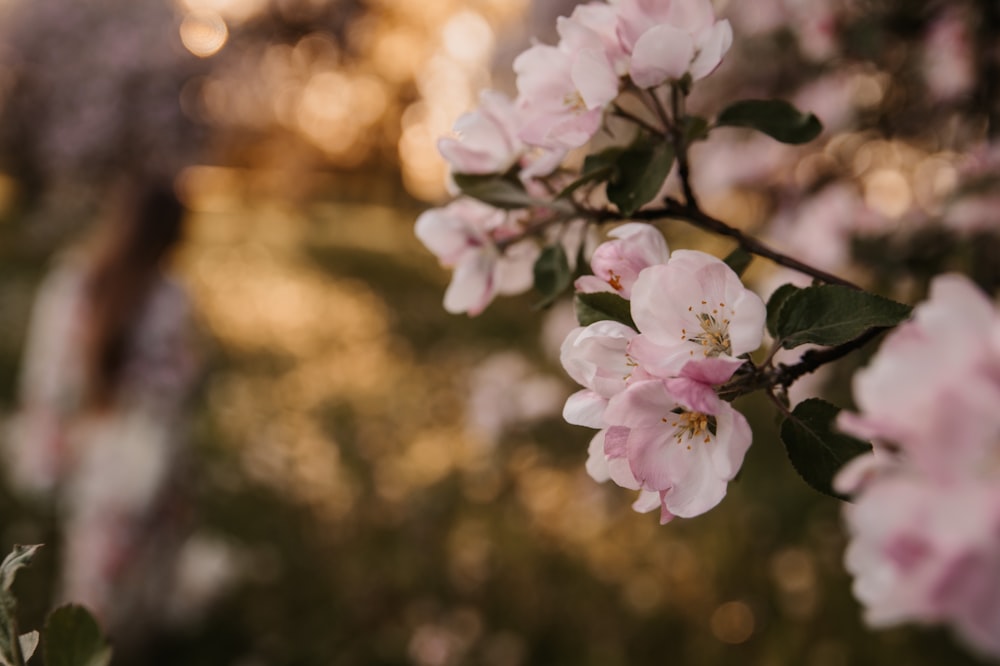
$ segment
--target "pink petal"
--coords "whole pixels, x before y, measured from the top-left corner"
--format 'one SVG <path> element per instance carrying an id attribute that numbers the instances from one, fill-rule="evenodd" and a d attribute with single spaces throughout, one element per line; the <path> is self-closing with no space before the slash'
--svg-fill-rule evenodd
<path id="1" fill-rule="evenodd" d="M 657 86 L 668 80 L 682 78 L 687 71 L 695 54 L 694 44 L 689 33 L 669 25 L 657 25 L 645 32 L 637 41 L 633 50 L 630 71 L 633 82 L 641 88 L 649 88 Z"/>
<path id="2" fill-rule="evenodd" d="M 721 385 L 728 381 L 739 367 L 744 364 L 745 360 L 726 357 L 717 357 L 715 358 L 706 358 L 689 361 L 683 366 L 680 372 L 680 376 L 708 385 Z"/>
<path id="3" fill-rule="evenodd" d="M 712 463 L 715 473 L 721 478 L 728 481 L 735 477 L 741 466 L 752 441 L 752 432 L 745 417 L 726 402 L 720 400 L 719 409 L 715 412 L 717 428 L 716 436 L 712 444 Z"/>
<path id="4" fill-rule="evenodd" d="M 621 426 L 613 426 L 607 429 L 604 441 L 604 453 L 610 458 L 623 458 L 627 456 L 628 450 L 627 445 L 629 434 L 629 428 Z"/>
<path id="5" fill-rule="evenodd" d="M 568 397 L 563 410 L 563 418 L 571 424 L 600 429 L 605 426 L 603 416 L 608 401 L 593 391 L 584 388 Z"/>
<path id="6" fill-rule="evenodd" d="M 468 255 L 461 260 L 455 268 L 452 279 L 444 295 L 444 309 L 453 314 L 467 312 L 471 317 L 479 314 L 492 300 L 495 294 L 493 283 L 493 269 L 497 257 L 486 252 L 477 252 Z"/>
<path id="7" fill-rule="evenodd" d="M 733 38 L 732 28 L 728 20 L 723 20 L 716 23 L 699 41 L 698 52 L 690 66 L 690 73 L 694 81 L 700 80 L 714 71 L 721 62 L 723 57 L 732 44 Z"/>
<path id="8" fill-rule="evenodd" d="M 720 400 L 710 385 L 685 377 L 678 377 L 665 380 L 665 384 L 669 393 L 682 405 L 688 410 L 713 415 L 719 406 Z"/>
<path id="9" fill-rule="evenodd" d="M 607 461 L 604 451 L 604 439 L 605 431 L 600 430 L 592 439 L 588 447 L 588 456 L 585 467 L 590 477 L 599 483 L 607 482 L 611 477 L 608 468 Z"/>
<path id="10" fill-rule="evenodd" d="M 585 49 L 577 54 L 571 68 L 571 78 L 588 109 L 602 109 L 617 97 L 619 89 L 619 79 L 604 53 L 595 49 Z"/>

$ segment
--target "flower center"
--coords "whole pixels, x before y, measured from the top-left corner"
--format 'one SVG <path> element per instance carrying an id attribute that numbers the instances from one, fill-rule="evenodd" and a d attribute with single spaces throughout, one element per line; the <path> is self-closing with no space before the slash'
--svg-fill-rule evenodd
<path id="1" fill-rule="evenodd" d="M 627 382 L 631 379 L 634 369 L 638 367 L 639 365 L 631 356 L 627 351 L 625 354 L 625 365 L 627 366 L 628 370 L 627 374 L 623 377 L 623 381 Z"/>
<path id="2" fill-rule="evenodd" d="M 700 412 L 675 411 L 660 420 L 675 430 L 671 436 L 679 444 L 684 444 L 686 438 L 687 442 L 686 449 L 691 450 L 691 440 L 698 438 L 708 445 L 715 433 L 716 425 L 714 417 Z"/>
<path id="3" fill-rule="evenodd" d="M 575 91 L 567 94 L 563 97 L 563 102 L 566 108 L 576 114 L 579 114 L 586 111 L 586 104 L 579 91 Z"/>
<path id="4" fill-rule="evenodd" d="M 710 312 L 706 311 L 695 314 L 697 322 L 702 332 L 689 337 L 686 329 L 682 329 L 681 339 L 693 341 L 703 347 L 703 354 L 707 357 L 717 357 L 721 355 L 731 355 L 731 343 L 729 335 L 729 330 L 730 319 L 720 316 L 720 309 L 725 308 L 725 303 L 719 303 L 719 308 L 713 308 Z M 707 301 L 702 301 L 703 308 L 708 305 Z M 693 314 L 694 306 L 687 308 Z"/>

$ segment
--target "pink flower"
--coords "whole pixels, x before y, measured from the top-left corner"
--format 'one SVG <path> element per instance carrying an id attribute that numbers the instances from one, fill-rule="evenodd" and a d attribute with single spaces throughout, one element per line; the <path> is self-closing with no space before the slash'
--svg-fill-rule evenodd
<path id="1" fill-rule="evenodd" d="M 612 321 L 600 321 L 583 328 L 573 329 L 561 347 L 560 360 L 568 375 L 585 388 L 572 395 L 567 402 L 562 416 L 570 423 L 596 428 L 604 428 L 603 413 L 609 399 L 623 391 L 630 381 L 647 377 L 628 354 L 628 343 L 637 333 L 628 326 Z"/>
<path id="2" fill-rule="evenodd" d="M 444 137 L 438 141 L 438 150 L 457 173 L 479 174 L 503 173 L 516 163 L 526 149 L 518 135 L 520 128 L 520 117 L 512 102 L 503 93 L 487 90 L 480 93 L 480 107 L 474 111 L 461 115 L 454 124 L 453 130 L 457 138 Z"/>
<path id="3" fill-rule="evenodd" d="M 609 31 L 613 23 L 601 24 L 612 19 L 612 14 L 595 3 L 577 9 L 570 18 L 561 18 L 558 24 L 560 42 L 558 46 L 536 45 L 519 55 L 512 65 L 517 76 L 518 104 L 525 120 L 520 137 L 529 144 L 553 148 L 574 148 L 584 145 L 600 128 L 604 108 L 617 97 L 620 85 L 620 75 L 613 60 L 621 60 L 623 55 Z"/>
<path id="4" fill-rule="evenodd" d="M 913 317 L 890 334 L 869 366 L 855 374 L 854 391 L 859 414 L 842 413 L 837 422 L 845 432 L 876 440 L 874 454 L 853 459 L 838 475 L 834 485 L 840 492 L 853 494 L 856 503 L 843 511 L 852 538 L 844 562 L 855 578 L 854 592 L 866 609 L 866 619 L 871 626 L 886 626 L 909 621 L 950 624 L 972 648 L 1000 657 L 1000 413 L 1000 317 L 986 295 L 960 275 L 940 275 L 933 281 L 929 299 L 915 308 Z"/>
<path id="5" fill-rule="evenodd" d="M 975 59 L 966 18 L 958 11 L 943 11 L 931 24 L 926 36 L 922 57 L 923 74 L 930 92 L 935 98 L 943 100 L 953 100 L 968 93 L 976 83 L 974 66 Z"/>
<path id="6" fill-rule="evenodd" d="M 673 377 L 690 360 L 704 358 L 719 358 L 735 369 L 744 362 L 738 356 L 756 350 L 762 341 L 766 311 L 764 304 L 756 294 L 745 288 L 737 275 L 722 261 L 705 253 L 689 250 L 674 251 L 667 264 L 650 266 L 642 271 L 632 288 L 631 313 L 641 335 L 631 342 L 630 353 L 648 372 L 661 377 Z"/>
<path id="7" fill-rule="evenodd" d="M 901 325 L 887 337 L 871 364 L 854 375 L 853 390 L 859 413 L 842 413 L 837 423 L 844 431 L 859 437 L 893 444 L 901 448 L 908 461 L 930 477 L 941 479 L 963 478 L 981 468 L 985 461 L 996 458 L 1000 431 L 1000 318 L 990 300 L 963 275 L 939 275 L 932 284 L 929 299 L 915 308 L 912 320 Z"/>
<path id="8" fill-rule="evenodd" d="M 879 479 L 864 490 L 854 503 L 843 511 L 851 538 L 845 557 L 845 566 L 854 577 L 853 591 L 865 608 L 865 621 L 872 627 L 885 627 L 905 622 L 948 623 L 974 650 L 1000 657 L 1000 491 L 994 478 L 987 482 L 967 482 L 955 485 L 931 484 L 918 477 L 904 474 Z"/>
<path id="9" fill-rule="evenodd" d="M 605 454 L 609 461 L 609 474 L 619 485 L 660 493 L 663 509 L 672 516 L 690 517 L 702 514 L 717 505 L 726 494 L 727 484 L 737 473 L 751 442 L 752 434 L 745 418 L 728 403 L 719 398 L 710 385 L 701 381 L 720 371 L 725 377 L 732 373 L 720 365 L 707 372 L 695 362 L 684 369 L 682 377 L 667 381 L 656 379 L 636 382 L 610 401 L 603 417 L 610 427 L 605 439 Z M 611 467 L 610 460 L 628 461 L 627 469 Z"/>
<path id="10" fill-rule="evenodd" d="M 732 30 L 728 20 L 716 21 L 710 0 L 620 0 L 618 35 L 626 50 L 631 54 L 629 73 L 636 85 L 645 88 L 655 87 L 669 80 L 677 80 L 689 73 L 695 81 L 709 75 L 719 64 L 732 43 Z"/>
<path id="11" fill-rule="evenodd" d="M 669 260 L 669 251 L 661 233 L 652 225 L 641 223 L 627 223 L 616 228 L 608 234 L 615 240 L 605 242 L 596 248 L 590 262 L 594 275 L 578 278 L 575 284 L 576 291 L 587 293 L 606 291 L 617 293 L 627 299 L 631 298 L 632 287 L 642 270 L 650 266 L 665 263 Z"/>
<path id="12" fill-rule="evenodd" d="M 418 237 L 430 251 L 434 253 L 443 265 L 455 269 L 444 299 L 444 308 L 451 313 L 467 312 L 471 316 L 481 313 L 497 294 L 510 295 L 527 291 L 533 284 L 533 266 L 540 252 L 537 246 L 529 241 L 518 242 L 501 251 L 495 243 L 496 239 L 520 232 L 507 213 L 471 199 L 458 199 L 445 207 L 426 211 L 417 218 L 415 231 Z"/>

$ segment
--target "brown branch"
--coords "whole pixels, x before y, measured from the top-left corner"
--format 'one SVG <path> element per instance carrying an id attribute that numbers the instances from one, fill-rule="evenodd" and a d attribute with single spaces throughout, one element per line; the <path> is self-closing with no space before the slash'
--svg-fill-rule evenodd
<path id="1" fill-rule="evenodd" d="M 705 213 L 696 206 L 681 203 L 675 199 L 667 198 L 664 207 L 637 211 L 629 219 L 640 221 L 651 221 L 667 218 L 677 219 L 712 233 L 732 238 L 746 251 L 752 254 L 766 258 L 777 264 L 797 271 L 827 284 L 835 284 L 861 291 L 859 286 L 845 279 L 824 271 L 777 251 L 759 240 L 724 222 Z M 622 218 L 618 212 L 607 210 L 591 212 L 597 221 L 604 222 Z"/>

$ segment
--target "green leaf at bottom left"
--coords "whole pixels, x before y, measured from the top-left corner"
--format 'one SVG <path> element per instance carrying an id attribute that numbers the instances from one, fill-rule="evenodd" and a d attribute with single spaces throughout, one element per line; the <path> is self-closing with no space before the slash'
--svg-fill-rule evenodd
<path id="1" fill-rule="evenodd" d="M 49 615 L 44 628 L 42 638 L 46 666 L 108 666 L 111 660 L 112 649 L 96 621 L 87 609 L 79 605 L 69 604 L 58 608 Z"/>

